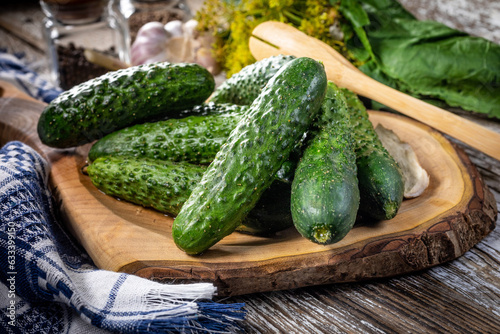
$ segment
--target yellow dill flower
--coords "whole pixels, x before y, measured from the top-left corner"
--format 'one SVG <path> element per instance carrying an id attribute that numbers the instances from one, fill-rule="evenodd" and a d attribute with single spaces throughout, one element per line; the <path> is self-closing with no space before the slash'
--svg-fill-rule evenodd
<path id="1" fill-rule="evenodd" d="M 256 26 L 262 22 L 274 20 L 290 24 L 309 35 L 325 42 L 348 58 L 352 58 L 343 42 L 334 38 L 331 32 L 331 27 L 338 25 L 341 18 L 338 9 L 341 0 L 251 0 L 247 1 L 233 0 L 218 1 L 214 0 L 205 0 L 204 7 L 194 16 L 200 23 L 199 29 L 206 31 L 211 31 L 216 38 L 216 42 L 213 46 L 216 59 L 220 62 L 228 77 L 255 61 L 250 52 L 248 44 L 251 33 Z"/>

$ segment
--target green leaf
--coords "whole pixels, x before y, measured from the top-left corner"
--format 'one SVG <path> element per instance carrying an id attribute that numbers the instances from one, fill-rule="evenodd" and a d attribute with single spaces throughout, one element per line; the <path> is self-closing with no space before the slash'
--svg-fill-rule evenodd
<path id="1" fill-rule="evenodd" d="M 368 62 L 360 68 L 366 74 L 399 90 L 420 98 L 429 98 L 440 99 L 450 106 L 486 114 L 500 119 L 500 46 L 482 38 L 473 37 L 437 22 L 417 20 L 394 0 L 343 0 L 343 14 L 353 24 L 356 35 L 345 42 L 357 58 Z M 370 23 L 361 25 L 364 21 L 355 5 L 356 2 L 361 3 Z"/>
<path id="2" fill-rule="evenodd" d="M 344 16 L 346 18 L 350 21 L 354 28 L 362 27 L 368 25 L 370 21 L 367 14 L 360 4 L 358 0 L 342 0 L 339 10 Z"/>

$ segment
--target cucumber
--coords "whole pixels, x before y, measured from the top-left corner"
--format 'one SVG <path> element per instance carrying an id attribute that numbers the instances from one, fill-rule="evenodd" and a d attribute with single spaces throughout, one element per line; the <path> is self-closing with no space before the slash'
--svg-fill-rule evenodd
<path id="1" fill-rule="evenodd" d="M 207 166 L 191 164 L 184 162 L 177 163 L 153 159 L 124 156 L 104 156 L 96 159 L 86 168 L 86 172 L 94 186 L 106 194 L 135 204 L 154 209 L 161 212 L 175 216 L 179 213 L 180 209 L 191 193 L 194 188 L 201 180 Z M 289 202 L 290 198 L 290 183 L 275 181 L 262 197 L 246 218 L 241 227 L 241 231 L 247 233 L 266 236 L 292 226 Z"/>
<path id="2" fill-rule="evenodd" d="M 280 231 L 293 227 L 293 222 L 290 208 L 291 188 L 291 184 L 276 180 L 271 185 L 263 194 L 255 206 L 244 219 L 241 225 L 240 224 L 235 230 L 242 233 L 266 237 L 271 236 Z"/>
<path id="3" fill-rule="evenodd" d="M 174 221 L 172 232 L 173 238 L 177 246 L 189 254 L 200 254 L 234 231 L 260 198 L 263 192 L 270 186 L 277 171 L 303 136 L 317 113 L 325 95 L 327 81 L 323 65 L 316 61 L 306 57 L 294 59 L 283 66 L 267 84 L 222 147 Z"/>
<path id="4" fill-rule="evenodd" d="M 145 158 L 163 160 L 174 162 L 189 162 L 195 164 L 208 164 L 213 160 L 220 147 L 241 118 L 244 112 L 249 107 L 230 104 L 217 105 L 209 103 L 182 112 L 186 115 L 204 115 L 202 116 L 190 116 L 180 119 L 176 119 L 140 124 L 116 131 L 97 141 L 89 151 L 88 158 L 90 162 L 95 162 L 93 178 L 98 177 L 100 173 L 103 161 L 98 158 L 112 156 L 130 157 L 129 161 Z M 275 176 L 276 180 L 237 230 L 245 233 L 266 236 L 292 226 L 289 204 L 291 180 L 298 161 L 299 149 L 293 152 L 289 160 L 285 161 Z M 127 200 L 140 205 L 154 208 L 159 211 L 175 215 L 178 211 L 166 211 L 164 206 L 153 205 L 136 198 L 127 196 Z M 112 191 L 112 185 L 104 183 L 97 187 L 106 193 L 124 199 L 120 194 L 119 189 Z M 194 179 L 196 183 L 201 180 L 191 175 L 187 175 L 189 180 Z M 109 183 L 122 183 L 117 180 Z M 189 193 L 193 190 L 189 188 Z"/>
<path id="5" fill-rule="evenodd" d="M 225 81 L 218 87 L 210 98 L 210 101 L 216 103 L 231 103 L 241 105 L 250 105 L 257 97 L 260 93 L 262 89 L 267 83 L 277 72 L 282 66 L 296 57 L 289 55 L 278 55 L 263 59 L 245 67 Z"/>
<path id="6" fill-rule="evenodd" d="M 333 83 L 329 82 L 325 99 L 321 108 L 321 115 L 317 130 L 304 152 L 295 172 L 295 176 L 292 184 L 291 201 L 291 211 L 294 225 L 301 235 L 316 243 L 326 245 L 340 241 L 352 228 L 355 223 L 360 200 L 360 192 L 358 186 L 356 160 L 354 152 L 354 141 L 349 120 L 349 114 L 345 100 L 341 92 Z"/>
<path id="7" fill-rule="evenodd" d="M 219 103 L 207 102 L 205 103 L 188 108 L 177 113 L 174 113 L 166 119 L 177 118 L 182 118 L 190 116 L 204 116 L 224 114 L 233 113 L 244 113 L 246 109 L 246 106 L 242 106 L 230 103 Z"/>
<path id="8" fill-rule="evenodd" d="M 164 161 L 144 158 L 140 159 L 124 156 L 110 156 L 108 157 L 99 157 L 87 167 L 86 171 L 94 185 L 106 194 L 146 207 L 150 207 L 164 213 L 175 215 L 179 213 L 180 209 L 191 193 L 192 189 L 199 183 L 207 166 L 200 166 L 183 162 L 176 163 L 169 161 Z"/>
<path id="9" fill-rule="evenodd" d="M 191 111 L 185 111 L 185 115 L 192 115 L 184 118 L 138 124 L 114 132 L 97 141 L 91 148 L 88 154 L 88 160 L 91 162 L 102 156 L 127 156 L 139 158 L 145 158 L 167 160 L 174 162 L 181 161 L 197 164 L 207 164 L 211 163 L 221 146 L 227 139 L 229 135 L 248 108 L 248 106 L 241 106 L 230 104 L 212 105 L 198 106 Z M 297 147 L 277 172 L 276 179 L 290 184 L 300 155 L 300 148 Z M 204 116 L 194 116 L 199 114 Z"/>
<path id="10" fill-rule="evenodd" d="M 38 134 L 42 142 L 50 147 L 63 148 L 77 146 L 91 142 L 121 128 L 167 115 L 171 112 L 182 110 L 203 103 L 213 91 L 215 85 L 213 76 L 204 68 L 196 64 L 182 64 L 157 63 L 142 65 L 107 73 L 99 77 L 80 84 L 61 94 L 44 109 L 38 121 Z"/>
<path id="11" fill-rule="evenodd" d="M 361 213 L 376 220 L 386 220 L 394 218 L 399 210 L 403 200 L 404 190 L 404 183 L 401 171 L 397 163 L 394 159 L 384 147 L 374 129 L 372 124 L 369 119 L 366 109 L 355 93 L 343 88 L 343 90 L 351 116 L 350 119 L 354 135 L 356 139 L 355 144 L 356 160 L 358 171 L 358 178 L 361 197 L 360 206 Z"/>
<path id="12" fill-rule="evenodd" d="M 174 161 L 184 161 L 199 164 L 209 164 L 238 122 L 248 107 L 227 104 L 216 106 L 209 104 L 204 107 L 196 107 L 202 116 L 188 116 L 184 118 L 150 122 L 139 124 L 116 131 L 97 141 L 89 151 L 88 157 L 91 162 L 100 156 L 117 155 L 140 157 Z"/>

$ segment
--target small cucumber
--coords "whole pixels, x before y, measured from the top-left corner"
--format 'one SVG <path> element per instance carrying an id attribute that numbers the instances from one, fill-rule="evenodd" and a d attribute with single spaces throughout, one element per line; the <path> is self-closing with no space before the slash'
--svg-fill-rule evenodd
<path id="1" fill-rule="evenodd" d="M 350 113 L 351 124 L 356 141 L 355 142 L 356 161 L 358 170 L 358 177 L 361 197 L 360 208 L 361 212 L 370 217 L 377 220 L 384 220 L 391 219 L 395 217 L 403 201 L 404 189 L 404 183 L 400 168 L 394 159 L 383 146 L 370 121 L 366 109 L 355 93 L 343 88 L 344 93 Z"/>
<path id="2" fill-rule="evenodd" d="M 89 160 L 92 161 L 101 156 L 118 155 L 140 157 L 176 161 L 184 161 L 199 164 L 209 164 L 215 156 L 248 107 L 227 104 L 215 106 L 207 103 L 206 107 L 196 107 L 202 116 L 196 116 L 191 112 L 192 116 L 182 118 L 139 124 L 116 131 L 97 141 L 92 147 L 88 155 Z M 210 113 L 206 114 L 208 109 Z"/>
<path id="3" fill-rule="evenodd" d="M 174 222 L 172 231 L 174 240 L 177 246 L 189 254 L 200 254 L 234 231 L 260 198 L 262 194 L 271 184 L 277 171 L 303 136 L 317 114 L 325 94 L 327 80 L 323 65 L 312 59 L 303 57 L 292 60 L 282 67 L 268 83 L 265 87 L 219 151 L 200 182 L 186 202 Z"/>
<path id="4" fill-rule="evenodd" d="M 294 225 L 301 235 L 318 244 L 330 244 L 340 241 L 352 228 L 355 222 L 360 199 L 357 176 L 356 159 L 354 152 L 354 142 L 345 99 L 340 91 L 333 83 L 329 81 L 326 96 L 320 111 L 321 115 L 317 131 L 307 146 L 295 172 L 295 176 L 292 184 L 291 203 L 291 211 Z"/>
<path id="5" fill-rule="evenodd" d="M 177 113 L 174 113 L 166 119 L 177 118 L 182 118 L 190 116 L 204 116 L 225 114 L 232 113 L 244 113 L 247 107 L 234 104 L 230 103 L 218 103 L 208 102 L 198 105 L 196 105 L 190 108 L 181 111 Z"/>
<path id="6" fill-rule="evenodd" d="M 250 105 L 257 97 L 260 93 L 262 89 L 267 83 L 277 72 L 283 65 L 296 58 L 290 55 L 278 55 L 263 59 L 245 67 L 225 81 L 218 87 L 210 98 L 210 101 L 216 103 L 232 103 L 240 105 Z"/>
<path id="7" fill-rule="evenodd" d="M 153 119 L 166 116 L 171 112 L 185 109 L 203 103 L 213 91 L 215 85 L 213 76 L 204 68 L 196 64 L 182 64 L 156 63 L 152 64 L 141 65 L 107 73 L 99 77 L 80 84 L 61 94 L 44 109 L 38 121 L 38 134 L 42 142 L 47 145 L 58 148 L 64 148 L 76 146 L 91 142 L 121 128 Z"/>
<path id="8" fill-rule="evenodd" d="M 144 158 L 140 159 L 124 156 L 110 156 L 108 157 L 100 157 L 88 166 L 86 170 L 92 183 L 105 194 L 126 200 L 133 203 L 152 208 L 165 213 L 176 215 L 191 193 L 192 189 L 198 184 L 207 166 L 200 166 L 182 162 L 177 163 Z"/>
<path id="9" fill-rule="evenodd" d="M 126 157 L 135 166 L 134 160 L 145 158 L 163 160 L 174 162 L 189 162 L 195 164 L 209 164 L 214 158 L 216 154 L 248 107 L 229 104 L 216 105 L 209 103 L 183 112 L 184 115 L 193 115 L 183 118 L 140 124 L 116 131 L 97 141 L 92 147 L 88 156 L 89 162 L 96 162 L 92 168 L 94 178 L 98 177 L 105 169 L 101 168 L 103 161 L 100 157 Z M 258 235 L 269 235 L 281 230 L 293 226 L 289 207 L 290 195 L 290 186 L 298 159 L 299 150 L 297 148 L 276 174 L 276 180 L 264 194 L 262 198 L 239 227 L 238 231 Z M 177 211 L 166 211 L 165 206 L 143 202 L 141 198 L 135 198 L 127 196 L 128 200 L 134 203 L 148 207 L 152 207 L 162 212 L 177 214 Z M 120 193 L 118 188 L 114 192 L 111 184 L 122 181 L 111 181 L 107 183 L 102 183 L 98 188 L 111 195 L 125 199 Z M 192 179 L 197 183 L 201 180 L 190 174 L 186 174 L 188 181 Z M 147 178 L 154 181 L 154 174 Z M 153 192 L 152 196 L 161 191 L 161 189 Z M 187 197 L 184 192 L 180 197 Z M 193 190 L 189 187 L 188 194 Z M 149 160 L 150 165 L 155 161 Z M 168 174 L 168 169 L 163 171 Z M 102 174 L 101 178 L 107 178 Z"/>
<path id="10" fill-rule="evenodd" d="M 280 231 L 284 230 L 293 226 L 293 222 L 290 208 L 291 188 L 291 184 L 276 180 L 271 185 L 263 194 L 255 206 L 244 219 L 241 225 L 236 228 L 236 231 L 243 233 L 261 236 L 271 236 Z"/>
<path id="11" fill-rule="evenodd" d="M 191 111 L 186 111 L 185 115 L 192 115 L 184 118 L 144 123 L 118 130 L 97 141 L 91 148 L 87 158 L 91 162 L 102 156 L 125 156 L 166 160 L 174 162 L 179 161 L 189 162 L 195 164 L 208 164 L 212 162 L 220 148 L 243 115 L 249 106 L 241 106 L 230 104 L 212 105 L 208 103 L 207 108 L 198 106 Z M 290 184 L 301 152 L 298 146 L 292 153 L 289 160 L 285 161 L 276 175 L 276 179 Z M 199 114 L 204 116 L 194 116 Z"/>
<path id="12" fill-rule="evenodd" d="M 177 215 L 194 188 L 200 181 L 207 167 L 183 162 L 176 163 L 154 159 L 129 157 L 125 156 L 110 156 L 98 158 L 85 169 L 93 185 L 106 194 L 118 198 L 171 215 Z M 289 202 L 290 198 L 290 183 L 275 181 L 264 193 L 262 197 L 244 221 L 240 229 L 246 233 L 266 236 L 292 226 Z"/>

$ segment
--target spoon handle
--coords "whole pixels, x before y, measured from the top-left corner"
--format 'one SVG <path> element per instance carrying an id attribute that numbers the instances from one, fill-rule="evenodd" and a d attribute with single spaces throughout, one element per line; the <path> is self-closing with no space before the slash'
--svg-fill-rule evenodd
<path id="1" fill-rule="evenodd" d="M 435 106 L 400 92 L 383 84 L 367 76 L 359 77 L 356 86 L 348 85 L 352 88 L 347 88 L 359 94 L 383 104 L 410 117 L 428 125 L 500 161 L 500 134 L 469 120 Z"/>
<path id="2" fill-rule="evenodd" d="M 323 62 L 328 79 L 340 86 L 385 105 L 401 113 L 428 125 L 467 144 L 476 149 L 500 161 L 500 134 L 459 116 L 393 89 L 379 82 L 364 74 L 332 48 L 326 44 L 301 32 L 293 27 L 284 23 L 268 21 L 261 24 L 255 28 L 249 42 L 250 49 L 255 58 L 259 60 L 273 55 L 286 54 L 294 55 L 298 57 L 309 57 Z"/>

